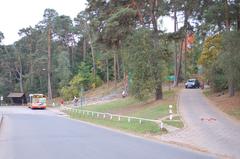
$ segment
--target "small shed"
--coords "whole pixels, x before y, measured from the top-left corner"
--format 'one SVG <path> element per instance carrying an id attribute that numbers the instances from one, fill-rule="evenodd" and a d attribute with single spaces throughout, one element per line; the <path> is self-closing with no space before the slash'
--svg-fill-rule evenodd
<path id="1" fill-rule="evenodd" d="M 12 104 L 19 105 L 26 104 L 27 102 L 27 101 L 26 97 L 24 93 L 8 93 L 10 94 L 6 97 L 11 98 Z"/>

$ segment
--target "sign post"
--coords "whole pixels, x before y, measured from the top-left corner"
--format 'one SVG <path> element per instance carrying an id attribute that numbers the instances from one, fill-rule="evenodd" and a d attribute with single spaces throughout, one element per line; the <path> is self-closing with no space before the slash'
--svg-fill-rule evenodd
<path id="1" fill-rule="evenodd" d="M 169 75 L 171 76 L 167 76 L 167 80 L 169 85 L 169 90 L 171 90 L 171 83 L 174 82 L 175 78 L 175 76 L 173 75 Z"/>

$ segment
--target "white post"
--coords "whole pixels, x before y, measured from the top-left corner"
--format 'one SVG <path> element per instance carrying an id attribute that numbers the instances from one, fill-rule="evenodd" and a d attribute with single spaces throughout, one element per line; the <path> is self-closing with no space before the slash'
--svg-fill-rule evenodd
<path id="1" fill-rule="evenodd" d="M 118 115 L 118 121 L 122 120 L 121 119 L 120 115 L 119 117 Z"/>
<path id="2" fill-rule="evenodd" d="M 140 125 L 142 122 L 140 118 L 139 123 Z"/>
<path id="3" fill-rule="evenodd" d="M 163 122 L 160 123 L 160 128 L 163 129 Z"/>
<path id="4" fill-rule="evenodd" d="M 172 107 L 174 106 L 170 105 L 169 106 L 169 115 L 170 113 L 169 119 L 172 120 L 172 112 L 173 114 Z"/>
<path id="5" fill-rule="evenodd" d="M 130 122 L 130 117 L 128 117 L 128 122 Z"/>
<path id="6" fill-rule="evenodd" d="M 104 113 L 103 118 L 105 118 L 106 117 Z"/>
<path id="7" fill-rule="evenodd" d="M 113 115 L 110 115 L 110 119 L 111 121 L 113 117 L 111 116 Z"/>
<path id="8" fill-rule="evenodd" d="M 0 98 L 0 107 L 2 105 L 3 97 L 2 95 Z"/>

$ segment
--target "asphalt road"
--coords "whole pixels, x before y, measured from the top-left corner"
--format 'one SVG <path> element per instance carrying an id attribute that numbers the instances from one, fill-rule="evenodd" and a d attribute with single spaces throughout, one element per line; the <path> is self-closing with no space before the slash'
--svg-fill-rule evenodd
<path id="1" fill-rule="evenodd" d="M 168 141 L 172 141 L 186 144 L 212 153 L 219 154 L 228 158 L 240 159 L 240 123 L 233 120 L 219 110 L 211 103 L 207 100 L 199 89 L 183 89 L 180 94 L 179 105 L 179 109 L 182 116 L 186 124 L 186 128 L 184 130 L 163 136 L 162 135 L 162 139 Z"/>
<path id="2" fill-rule="evenodd" d="M 4 119 L 0 131 L 0 159 L 85 159 L 155 159 L 201 159 L 216 158 L 207 154 L 194 151 L 166 144 L 164 144 L 112 131 L 77 121 L 65 118 L 60 115 L 52 113 L 47 110 L 28 110 L 25 108 L 13 108 L 14 110 L 9 108 L 4 110 Z"/>

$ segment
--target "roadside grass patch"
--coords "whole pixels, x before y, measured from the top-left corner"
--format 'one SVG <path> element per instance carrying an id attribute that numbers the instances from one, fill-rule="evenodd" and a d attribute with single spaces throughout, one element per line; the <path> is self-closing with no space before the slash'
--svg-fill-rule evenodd
<path id="1" fill-rule="evenodd" d="M 164 98 L 171 98 L 175 96 L 175 90 L 171 89 L 172 90 L 168 90 L 164 91 Z"/>
<path id="2" fill-rule="evenodd" d="M 96 113 L 93 117 L 90 113 L 89 115 L 80 113 L 72 112 L 68 112 L 71 118 L 78 119 L 83 121 L 90 122 L 96 124 L 114 128 L 122 130 L 129 132 L 132 132 L 142 134 L 153 134 L 157 135 L 158 134 L 162 134 L 166 133 L 166 131 L 165 129 L 161 130 L 159 125 L 157 123 L 144 121 L 143 120 L 141 124 L 140 125 L 139 120 L 133 119 L 132 118 L 130 122 L 125 118 L 121 118 L 120 122 L 117 117 L 113 117 L 110 121 L 110 118 L 109 117 L 103 118 L 103 116 L 96 117 Z"/>
<path id="3" fill-rule="evenodd" d="M 101 125 L 118 129 L 126 131 L 131 132 L 142 134 L 160 134 L 167 133 L 167 129 L 160 129 L 160 125 L 158 123 L 147 121 L 142 120 L 141 125 L 138 119 L 132 119 L 129 123 L 127 118 L 123 118 L 119 121 L 118 117 L 113 116 L 111 120 L 107 114 L 104 119 L 102 114 L 97 115 L 95 112 L 95 114 L 89 113 L 87 116 L 87 113 L 83 114 L 83 113 L 79 111 L 80 109 L 97 112 L 118 114 L 135 117 L 158 120 L 169 115 L 169 105 L 173 105 L 172 111 L 175 115 L 177 113 L 176 100 L 176 90 L 169 90 L 164 92 L 164 99 L 159 101 L 155 101 L 154 99 L 149 99 L 146 101 L 140 101 L 132 97 L 122 98 L 124 99 L 119 99 L 106 103 L 87 106 L 81 108 L 75 109 L 80 112 L 65 111 L 71 116 L 69 117 Z M 183 127 L 183 124 L 179 117 L 175 117 L 174 121 L 162 121 L 166 124 L 177 127 Z"/>
<path id="4" fill-rule="evenodd" d="M 168 115 L 168 109 L 169 111 L 168 105 L 164 104 L 165 105 L 158 104 L 160 105 L 157 105 L 153 107 L 149 107 L 134 113 L 133 116 L 145 118 L 152 119 L 157 119 Z"/>
<path id="5" fill-rule="evenodd" d="M 91 105 L 84 107 L 83 108 L 83 109 L 92 111 L 103 112 L 109 112 L 109 111 L 117 109 L 126 107 L 128 106 L 139 102 L 138 100 L 133 98 L 134 97 L 129 97 L 127 98 L 120 99 L 110 102 L 101 104 Z"/>
<path id="6" fill-rule="evenodd" d="M 179 128 L 183 128 L 184 126 L 183 122 L 180 120 L 164 120 L 163 123 L 165 124 Z"/>

